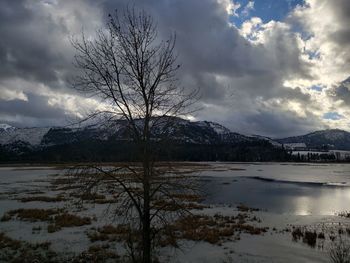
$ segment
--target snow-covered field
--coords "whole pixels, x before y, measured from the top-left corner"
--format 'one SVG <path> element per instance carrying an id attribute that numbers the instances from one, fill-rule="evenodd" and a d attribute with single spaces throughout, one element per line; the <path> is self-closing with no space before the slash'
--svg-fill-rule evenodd
<path id="1" fill-rule="evenodd" d="M 197 170 L 187 165 L 180 169 L 190 171 L 202 181 L 207 194 L 203 202 L 207 207 L 194 213 L 212 216 L 219 214 L 223 216 L 234 216 L 243 215 L 250 219 L 246 221 L 254 227 L 263 228 L 268 227 L 267 231 L 258 234 L 244 233 L 236 233 L 234 238 L 215 243 L 201 241 L 181 240 L 182 248 L 176 250 L 165 247 L 160 250 L 161 259 L 166 262 L 312 262 L 330 262 L 328 249 L 341 239 L 346 241 L 350 232 L 350 218 L 342 217 L 337 214 L 350 210 L 350 164 L 286 164 L 272 163 L 268 164 L 252 163 L 210 163 Z M 50 242 L 52 250 L 66 256 L 78 254 L 92 246 L 101 243 L 92 242 L 88 235 L 92 229 L 115 223 L 111 214 L 107 212 L 112 203 L 86 203 L 84 209 L 79 209 L 66 198 L 64 188 L 53 187 L 53 182 L 63 170 L 52 167 L 1 167 L 0 172 L 0 217 L 4 216 L 8 211 L 22 208 L 63 209 L 82 218 L 90 217 L 92 221 L 81 226 L 63 227 L 56 231 L 48 231 L 48 222 L 42 221 L 30 222 L 14 216 L 0 221 L 0 231 L 13 239 L 31 242 Z M 294 241 L 292 233 L 297 229 L 305 231 L 315 232 L 320 236 L 312 247 L 301 239 Z M 35 200 L 35 196 L 45 196 L 47 200 Z M 114 246 L 115 251 L 123 251 L 122 246 Z M 0 239 L 0 256 L 2 248 Z M 318 234 L 324 234 L 324 239 Z"/>

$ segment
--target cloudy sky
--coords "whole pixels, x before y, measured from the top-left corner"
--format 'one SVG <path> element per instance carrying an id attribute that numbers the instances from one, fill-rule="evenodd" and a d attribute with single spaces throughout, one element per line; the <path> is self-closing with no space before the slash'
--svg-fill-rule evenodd
<path id="1" fill-rule="evenodd" d="M 202 110 L 195 114 L 194 119 L 216 121 L 235 131 L 247 134 L 258 134 L 276 137 L 297 135 L 319 129 L 332 128 L 350 129 L 350 0 L 344 0 L 149 0 L 134 0 L 135 6 L 144 9 L 153 15 L 158 24 L 161 37 L 168 37 L 170 33 L 175 31 L 177 35 L 177 50 L 181 67 L 179 77 L 183 86 L 188 88 L 199 87 L 201 91 L 200 103 Z M 105 26 L 107 15 L 115 9 L 122 9 L 129 0 L 15 0 L 1 0 L 0 7 L 0 123 L 7 123 L 18 127 L 35 126 L 64 125 L 72 118 L 100 105 L 94 98 L 87 98 L 71 89 L 68 82 L 77 72 L 72 63 L 75 52 L 69 39 L 83 31 L 92 33 Z"/>

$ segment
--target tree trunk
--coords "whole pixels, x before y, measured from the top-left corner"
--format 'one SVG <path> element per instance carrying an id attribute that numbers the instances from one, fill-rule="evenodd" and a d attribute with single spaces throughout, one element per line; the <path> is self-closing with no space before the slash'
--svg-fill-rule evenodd
<path id="1" fill-rule="evenodd" d="M 149 182 L 145 182 L 147 183 L 144 186 L 144 201 L 143 222 L 143 263 L 151 263 L 151 235 L 150 214 L 150 207 L 149 186 Z"/>
<path id="2" fill-rule="evenodd" d="M 143 212 L 143 227 L 142 231 L 143 231 L 142 235 L 143 251 L 143 263 L 151 263 L 151 237 L 150 202 L 150 182 L 151 178 L 150 155 L 149 147 L 147 138 L 144 145 L 143 154 L 143 167 L 144 171 L 143 186 L 143 197 L 144 201 Z"/>

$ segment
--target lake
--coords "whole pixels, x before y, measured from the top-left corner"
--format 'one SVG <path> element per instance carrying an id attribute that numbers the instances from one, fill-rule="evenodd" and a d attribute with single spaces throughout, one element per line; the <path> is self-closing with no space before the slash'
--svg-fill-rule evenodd
<path id="1" fill-rule="evenodd" d="M 275 213 L 303 215 L 331 215 L 343 211 L 350 210 L 350 164 L 316 164 L 272 163 L 209 163 L 218 169 L 194 173 L 204 181 L 205 191 L 207 195 L 205 203 L 235 205 L 241 203 L 249 206 L 267 210 Z M 2 167 L 0 171 L 0 182 L 1 192 L 15 191 L 21 192 L 40 188 L 45 182 L 47 175 L 59 173 L 63 170 L 54 170 L 49 167 L 11 168 Z"/>
<path id="2" fill-rule="evenodd" d="M 350 210 L 350 164 L 288 164 L 284 163 L 264 164 L 260 163 L 246 164 L 219 164 L 225 167 L 231 168 L 237 170 L 217 171 L 207 171 L 199 174 L 205 178 L 206 186 L 206 190 L 208 194 L 206 201 L 208 203 L 229 204 L 234 205 L 238 203 L 242 203 L 249 206 L 268 210 L 269 212 L 302 215 L 333 215 L 342 211 Z"/>

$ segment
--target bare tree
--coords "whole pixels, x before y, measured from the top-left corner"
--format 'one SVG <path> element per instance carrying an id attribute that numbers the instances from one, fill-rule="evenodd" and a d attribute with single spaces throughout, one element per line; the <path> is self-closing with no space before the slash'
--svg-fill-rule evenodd
<path id="1" fill-rule="evenodd" d="M 105 105 L 104 110 L 97 110 L 87 117 L 89 118 L 104 114 L 108 114 L 108 121 L 123 120 L 128 128 L 131 142 L 136 146 L 138 155 L 139 165 L 124 164 L 119 167 L 108 168 L 100 165 L 92 165 L 76 168 L 73 173 L 78 181 L 84 182 L 86 191 L 95 191 L 100 184 L 108 184 L 109 188 L 114 190 L 119 201 L 119 209 L 123 208 L 124 217 L 130 220 L 134 218 L 140 232 L 140 256 L 143 262 L 152 262 L 152 245 L 156 239 L 156 234 L 167 224 L 175 211 L 177 215 L 187 211 L 183 196 L 195 190 L 194 184 L 188 182 L 189 177 L 183 175 L 175 174 L 168 167 L 157 165 L 157 155 L 177 121 L 177 117 L 189 114 L 197 92 L 186 93 L 184 89 L 178 85 L 176 74 L 180 66 L 176 62 L 174 51 L 176 37 L 173 33 L 167 40 L 158 40 L 157 27 L 152 18 L 144 11 L 135 11 L 135 9 L 127 9 L 121 15 L 117 10 L 114 15 L 109 15 L 108 27 L 97 32 L 96 37 L 89 39 L 83 33 L 81 39 L 71 41 L 77 52 L 75 57 L 76 65 L 83 73 L 74 80 L 74 88 L 87 94 L 100 98 Z M 139 260 L 133 251 L 131 255 L 134 261 Z"/>

